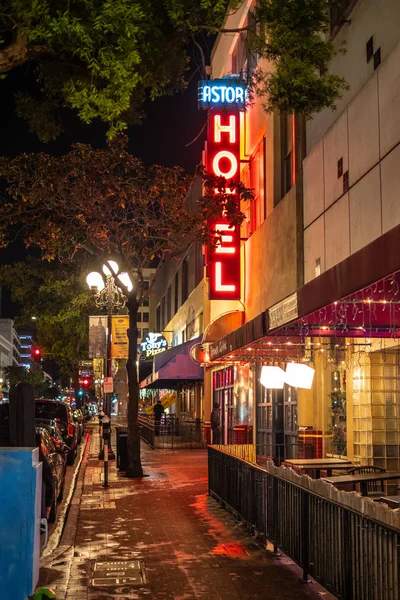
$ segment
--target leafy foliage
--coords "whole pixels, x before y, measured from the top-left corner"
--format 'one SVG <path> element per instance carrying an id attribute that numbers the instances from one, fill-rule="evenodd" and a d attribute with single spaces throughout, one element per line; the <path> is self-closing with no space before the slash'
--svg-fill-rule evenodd
<path id="1" fill-rule="evenodd" d="M 61 368 L 64 374 L 72 377 L 76 374 L 80 360 L 87 358 L 88 331 L 88 317 L 92 301 L 91 295 L 84 286 L 78 270 L 71 266 L 67 268 L 56 261 L 50 263 L 29 257 L 26 262 L 20 262 L 0 267 L 0 280 L 1 284 L 10 288 L 13 301 L 18 302 L 21 306 L 22 312 L 16 321 L 17 325 L 23 326 L 32 324 L 31 317 L 36 316 L 35 322 L 37 339 L 45 355 L 54 359 Z"/>
<path id="2" fill-rule="evenodd" d="M 143 269 L 152 265 L 155 258 L 162 259 L 168 256 L 179 256 L 196 238 L 208 242 L 212 236 L 207 223 L 224 210 L 231 223 L 241 223 L 244 216 L 237 208 L 230 194 L 225 194 L 226 181 L 205 176 L 206 192 L 192 209 L 186 205 L 186 196 L 191 180 L 180 168 L 148 167 L 127 152 L 125 136 L 120 136 L 104 149 L 95 149 L 85 144 L 76 144 L 70 153 L 58 158 L 45 154 L 22 155 L 14 159 L 0 158 L 0 176 L 7 181 L 10 198 L 3 203 L 0 213 L 0 231 L 4 244 L 10 225 L 20 226 L 27 246 L 39 246 L 45 259 L 80 262 L 85 259 L 95 263 L 107 257 L 115 257 L 122 271 L 128 272 L 132 281 L 139 281 L 139 291 L 143 280 Z M 236 187 L 243 198 L 248 198 L 250 192 L 240 184 L 232 182 L 229 187 Z M 210 192 L 213 186 L 219 187 L 221 193 L 215 195 Z"/>
<path id="3" fill-rule="evenodd" d="M 54 397 L 55 393 L 55 389 L 50 387 L 48 382 L 45 378 L 41 369 L 37 366 L 33 365 L 29 371 L 25 370 L 23 367 L 14 365 L 4 369 L 6 378 L 9 383 L 10 387 L 15 386 L 21 382 L 25 382 L 31 384 L 34 390 L 35 396 L 48 397 Z"/>
<path id="4" fill-rule="evenodd" d="M 253 14 L 254 28 L 247 37 L 249 46 L 252 51 L 271 61 L 274 67 L 272 71 L 259 67 L 253 72 L 250 83 L 250 96 L 256 94 L 265 97 L 264 106 L 267 112 L 278 111 L 282 113 L 300 113 L 308 117 L 328 107 L 334 108 L 335 102 L 349 86 L 343 78 L 329 72 L 329 63 L 336 52 L 333 43 L 326 36 L 329 24 L 329 11 L 333 0 L 259 0 Z"/>
<path id="5" fill-rule="evenodd" d="M 72 0 L 67 3 L 63 0 L 3 0 L 0 15 L 0 32 L 6 41 L 0 51 L 0 72 L 6 72 L 27 62 L 36 63 L 36 78 L 46 102 L 76 109 L 81 120 L 86 124 L 97 118 L 108 124 L 110 138 L 127 127 L 127 123 L 140 119 L 140 108 L 147 92 L 152 99 L 183 89 L 188 59 L 186 47 L 192 33 L 180 16 L 192 14 L 192 18 L 206 22 L 216 18 L 222 19 L 226 4 L 225 0 L 194 1 L 183 3 L 171 0 Z M 24 111 L 32 129 L 40 133 L 42 125 L 31 111 Z"/>
<path id="6" fill-rule="evenodd" d="M 192 43 L 200 50 L 205 68 L 206 45 L 202 36 L 227 31 L 223 25 L 226 14 L 234 13 L 241 4 L 240 0 L 133 0 L 72 0 L 66 4 L 64 0 L 3 0 L 0 16 L 0 34 L 5 41 L 0 42 L 0 75 L 28 62 L 32 62 L 38 87 L 34 96 L 25 94 L 18 99 L 17 113 L 28 121 L 31 129 L 45 141 L 53 140 L 62 128 L 56 116 L 56 107 L 66 107 L 76 110 L 84 124 L 99 118 L 107 124 L 109 139 L 126 128 L 128 124 L 141 121 L 143 100 L 149 95 L 152 99 L 181 90 L 185 87 L 185 74 L 188 63 L 187 46 Z M 328 27 L 330 6 L 338 0 L 259 0 L 246 25 L 233 31 L 239 32 L 252 52 L 273 62 L 274 69 L 258 68 L 251 76 L 250 95 L 259 94 L 266 97 L 266 111 L 297 112 L 310 116 L 326 107 L 331 107 L 346 87 L 346 81 L 328 71 L 328 65 L 335 52 L 333 44 L 325 35 Z"/>
<path id="7" fill-rule="evenodd" d="M 140 440 L 137 419 L 138 415 L 137 348 L 137 314 L 139 305 L 151 289 L 144 286 L 144 269 L 153 265 L 155 259 L 162 260 L 171 256 L 179 257 L 195 240 L 209 241 L 212 236 L 208 223 L 224 211 L 228 222 L 240 224 L 244 217 L 232 200 L 232 195 L 225 192 L 227 181 L 204 176 L 206 192 L 193 206 L 188 206 L 186 198 L 191 180 L 180 168 L 148 167 L 127 152 L 125 138 L 121 135 L 109 143 L 107 149 L 98 150 L 79 143 L 65 156 L 58 158 L 45 154 L 23 155 L 13 159 L 0 159 L 0 176 L 7 182 L 9 198 L 4 201 L 0 210 L 0 232 L 2 243 L 6 245 L 9 228 L 18 229 L 27 246 L 39 246 L 45 258 L 52 260 L 57 258 L 83 268 L 89 262 L 98 269 L 107 258 L 116 260 L 122 272 L 127 272 L 134 285 L 132 290 L 116 279 L 116 283 L 126 295 L 130 323 L 128 331 L 129 355 L 127 365 L 129 388 L 128 421 L 128 477 L 138 477 L 143 475 L 140 459 Z M 236 182 L 229 182 L 229 188 L 236 188 L 241 198 L 251 197 L 251 192 Z M 42 331 L 52 335 L 54 326 L 61 323 L 57 317 L 53 323 L 49 317 Z M 219 194 L 211 193 L 211 188 L 219 188 Z"/>

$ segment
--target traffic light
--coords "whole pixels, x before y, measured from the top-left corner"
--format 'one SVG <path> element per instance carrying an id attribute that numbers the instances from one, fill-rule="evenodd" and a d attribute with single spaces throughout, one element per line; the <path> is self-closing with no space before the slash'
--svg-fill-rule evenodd
<path id="1" fill-rule="evenodd" d="M 90 377 L 85 377 L 81 379 L 81 384 L 82 388 L 86 389 L 90 387 L 92 382 Z"/>
<path id="2" fill-rule="evenodd" d="M 82 397 L 84 395 L 84 391 L 83 389 L 79 389 L 77 393 L 78 395 L 78 396 Z"/>
<path id="3" fill-rule="evenodd" d="M 31 356 L 34 361 L 40 361 L 42 356 L 42 352 L 40 347 L 36 346 L 34 346 L 32 347 Z"/>

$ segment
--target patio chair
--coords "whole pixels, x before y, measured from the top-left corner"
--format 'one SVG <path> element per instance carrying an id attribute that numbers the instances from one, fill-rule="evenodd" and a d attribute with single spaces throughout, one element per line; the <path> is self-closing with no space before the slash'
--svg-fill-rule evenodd
<path id="1" fill-rule="evenodd" d="M 386 470 L 382 468 L 376 466 L 368 465 L 354 467 L 348 470 L 347 473 L 349 475 L 359 475 L 377 473 L 382 472 L 386 472 Z M 367 490 L 368 496 L 380 496 L 384 494 L 384 490 L 383 481 L 371 481 L 367 483 Z"/>

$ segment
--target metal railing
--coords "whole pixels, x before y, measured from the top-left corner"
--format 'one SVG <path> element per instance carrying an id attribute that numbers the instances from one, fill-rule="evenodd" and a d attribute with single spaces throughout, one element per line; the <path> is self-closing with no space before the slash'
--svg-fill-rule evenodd
<path id="1" fill-rule="evenodd" d="M 265 469 L 234 456 L 210 445 L 208 449 L 209 479 L 209 493 L 238 516 L 248 526 L 280 548 L 303 569 L 304 581 L 310 575 L 342 600 L 399 600 L 400 539 L 400 511 L 395 511 L 358 494 L 340 491 L 325 482 L 298 475 L 291 469 L 276 467 L 270 462 Z"/>
<path id="2" fill-rule="evenodd" d="M 153 417 L 139 416 L 140 433 L 141 437 L 151 448 L 176 449 L 192 449 L 205 447 L 204 430 L 203 422 L 199 419 L 183 418 L 176 417 L 175 415 L 163 415 L 158 423 Z"/>

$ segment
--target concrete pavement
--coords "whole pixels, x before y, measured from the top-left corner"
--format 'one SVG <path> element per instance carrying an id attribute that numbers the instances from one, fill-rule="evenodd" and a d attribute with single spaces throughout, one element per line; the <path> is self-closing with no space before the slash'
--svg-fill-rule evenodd
<path id="1" fill-rule="evenodd" d="M 247 534 L 244 527 L 207 495 L 207 455 L 205 451 L 194 450 L 186 451 L 152 450 L 143 445 L 142 457 L 144 470 L 147 476 L 139 480 L 127 480 L 117 473 L 115 463 L 111 463 L 110 488 L 102 488 L 103 466 L 97 459 L 99 440 L 97 429 L 92 429 L 90 448 L 85 459 L 61 545 L 54 554 L 42 565 L 40 583 L 55 588 L 58 600 L 112 600 L 150 599 L 161 600 L 218 600 L 259 599 L 302 600 L 323 597 L 327 600 L 334 597 L 315 583 L 306 586 L 300 582 L 301 571 L 284 555 L 278 560 L 267 553 L 263 544 Z"/>

